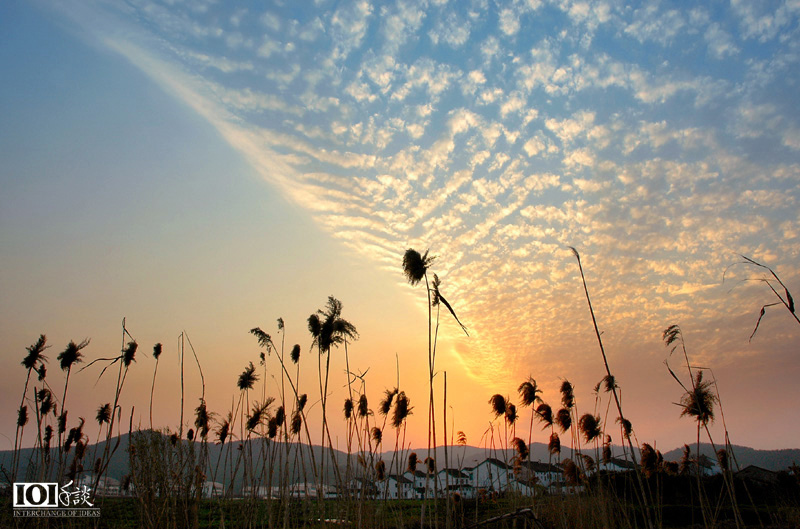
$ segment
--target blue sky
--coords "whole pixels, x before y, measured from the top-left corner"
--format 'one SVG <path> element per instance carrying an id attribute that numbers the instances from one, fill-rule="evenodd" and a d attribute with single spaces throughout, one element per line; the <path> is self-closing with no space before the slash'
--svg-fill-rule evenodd
<path id="1" fill-rule="evenodd" d="M 0 64 L 6 73 L 0 87 L 2 178 L 3 299 L 0 329 L 12 351 L 21 351 L 42 331 L 67 340 L 92 335 L 98 347 L 115 342 L 113 327 L 126 315 L 155 343 L 187 329 L 232 378 L 255 354 L 245 330 L 283 316 L 305 345 L 304 317 L 336 294 L 362 332 L 355 364 L 373 370 L 372 392 L 393 383 L 395 352 L 417 384 L 425 353 L 422 293 L 404 286 L 399 266 L 404 248 L 432 249 L 443 287 L 471 332 L 467 339 L 449 321 L 443 327 L 441 363 L 468 411 L 498 392 L 510 395 L 530 373 L 545 387 L 545 399 L 558 400 L 555 389 L 565 376 L 584 391 L 587 409 L 595 401 L 589 390 L 604 375 L 570 245 L 580 250 L 612 365 L 641 425 L 641 437 L 677 446 L 693 429 L 676 417 L 680 390 L 665 370 L 661 330 L 680 323 L 699 365 L 715 369 L 736 443 L 775 447 L 796 446 L 797 432 L 770 422 L 765 440 L 746 428 L 758 417 L 781 417 L 796 400 L 798 326 L 784 310 L 770 309 L 759 334 L 748 342 L 760 306 L 773 300 L 764 285 L 740 279 L 760 277 L 758 270 L 736 265 L 738 252 L 772 265 L 794 292 L 800 291 L 795 265 L 800 253 L 797 209 L 800 155 L 798 2 L 643 3 L 518 1 L 320 2 L 9 2 L 0 8 Z M 777 383 L 787 386 L 785 399 L 776 404 L 761 390 Z M 489 419 L 464 421 L 469 438 L 479 437 Z M 664 415 L 684 430 L 663 426 Z M 2 360 L 14 366 L 18 353 Z"/>

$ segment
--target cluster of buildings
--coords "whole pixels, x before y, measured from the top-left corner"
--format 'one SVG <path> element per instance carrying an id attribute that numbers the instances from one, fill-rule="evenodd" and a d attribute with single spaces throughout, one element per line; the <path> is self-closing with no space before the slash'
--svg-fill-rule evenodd
<path id="1" fill-rule="evenodd" d="M 532 496 L 536 486 L 548 488 L 555 487 L 562 488 L 564 484 L 561 469 L 554 465 L 546 463 L 527 461 L 512 466 L 496 458 L 487 458 L 474 466 L 457 469 L 443 469 L 434 474 L 418 471 L 386 476 L 381 480 L 372 481 L 361 478 L 353 481 L 350 489 L 365 490 L 375 497 L 393 499 L 421 499 L 457 493 L 463 498 L 468 499 L 477 497 L 482 494 L 489 494 L 510 491 L 525 495 Z"/>

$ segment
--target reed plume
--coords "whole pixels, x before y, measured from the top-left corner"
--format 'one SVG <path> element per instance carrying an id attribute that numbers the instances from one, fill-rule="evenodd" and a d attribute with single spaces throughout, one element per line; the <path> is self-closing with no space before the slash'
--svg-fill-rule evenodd
<path id="1" fill-rule="evenodd" d="M 402 390 L 397 395 L 392 417 L 392 427 L 399 428 L 411 413 L 412 408 L 410 405 L 410 400 Z"/>
<path id="2" fill-rule="evenodd" d="M 554 419 L 551 407 L 547 403 L 543 403 L 536 407 L 536 416 L 539 421 L 543 423 L 543 429 L 547 427 L 551 427 L 553 425 Z"/>
<path id="3" fill-rule="evenodd" d="M 591 442 L 601 435 L 600 420 L 599 416 L 595 416 L 587 413 L 582 416 L 579 420 L 578 426 L 587 443 Z"/>
<path id="4" fill-rule="evenodd" d="M 564 433 L 570 430 L 572 423 L 572 418 L 569 409 L 565 408 L 560 408 L 555 417 L 555 422 L 559 427 L 563 433 Z"/>
<path id="5" fill-rule="evenodd" d="M 499 394 L 495 394 L 489 399 L 489 403 L 494 414 L 496 418 L 505 415 L 507 407 L 507 400 L 503 396 Z"/>

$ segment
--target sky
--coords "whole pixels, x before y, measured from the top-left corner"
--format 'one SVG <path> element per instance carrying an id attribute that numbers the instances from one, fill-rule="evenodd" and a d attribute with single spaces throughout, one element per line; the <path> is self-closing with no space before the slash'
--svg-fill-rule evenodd
<path id="1" fill-rule="evenodd" d="M 197 363 L 184 340 L 185 423 L 202 395 L 221 418 L 239 398 L 235 380 L 251 360 L 258 366 L 260 394 L 279 395 L 280 367 L 274 354 L 260 367 L 258 343 L 247 331 L 259 325 L 287 348 L 301 344 L 300 388 L 310 396 L 312 433 L 319 432 L 319 367 L 305 321 L 334 295 L 360 339 L 332 352 L 329 397 L 334 443 L 346 443 L 340 408 L 348 393 L 346 367 L 363 378 L 351 378 L 353 392 L 365 391 L 374 410 L 384 390 L 398 385 L 412 400 L 406 443 L 424 447 L 427 435 L 427 312 L 424 286 L 407 284 L 400 263 L 407 247 L 437 257 L 429 267 L 469 334 L 465 335 L 445 311 L 440 314 L 435 376 L 439 438 L 462 430 L 472 446 L 502 434 L 487 401 L 496 392 L 518 403 L 517 386 L 532 375 L 555 410 L 563 379 L 575 384 L 579 413 L 597 412 L 620 443 L 607 395 L 592 392 L 605 373 L 572 246 L 579 251 L 605 351 L 638 439 L 667 451 L 695 439 L 695 424 L 680 416 L 681 387 L 669 374 L 665 361 L 688 383 L 682 358 L 662 343 L 662 330 L 680 324 L 691 361 L 716 380 L 722 406 L 710 431 L 720 441 L 726 427 L 733 443 L 766 449 L 799 448 L 800 325 L 783 306 L 770 306 L 751 340 L 762 305 L 777 302 L 758 267 L 742 264 L 741 254 L 772 267 L 791 292 L 799 292 L 800 113 L 797 104 L 800 64 L 800 2 L 669 2 L 452 0 L 259 2 L 114 0 L 11 2 L 0 4 L 0 186 L 0 319 L 1 449 L 9 449 L 26 372 L 19 363 L 40 333 L 48 335 L 49 382 L 60 397 L 65 379 L 55 358 L 70 340 L 91 339 L 84 363 L 120 354 L 122 321 L 141 347 L 123 391 L 123 412 L 137 427 L 148 428 L 154 343 L 164 343 L 154 391 L 154 426 L 176 430 L 180 421 L 180 334 L 190 337 Z M 67 405 L 73 416 L 93 417 L 98 406 L 112 399 L 116 374 L 100 376 L 103 361 L 73 374 Z M 526 439 L 530 410 L 521 408 L 518 428 Z M 534 425 L 534 441 L 546 441 L 546 433 Z"/>

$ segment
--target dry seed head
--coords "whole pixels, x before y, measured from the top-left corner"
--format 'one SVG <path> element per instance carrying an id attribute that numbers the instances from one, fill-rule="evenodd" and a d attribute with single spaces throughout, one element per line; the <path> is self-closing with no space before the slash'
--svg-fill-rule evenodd
<path id="1" fill-rule="evenodd" d="M 223 445 L 226 441 L 229 435 L 230 424 L 229 420 L 224 420 L 216 431 L 217 435 L 217 444 Z"/>
<path id="2" fill-rule="evenodd" d="M 571 429 L 572 422 L 572 418 L 569 409 L 565 408 L 561 408 L 557 413 L 555 418 L 555 422 L 559 427 L 563 433 Z"/>
<path id="3" fill-rule="evenodd" d="M 518 456 L 520 460 L 524 460 L 528 458 L 529 454 L 529 450 L 526 444 L 521 438 L 515 437 L 511 442 L 512 446 L 517 452 Z"/>
<path id="4" fill-rule="evenodd" d="M 370 415 L 370 412 L 368 406 L 368 402 L 366 394 L 362 394 L 359 398 L 357 409 L 358 414 L 360 417 L 364 417 Z"/>
<path id="5" fill-rule="evenodd" d="M 591 442 L 599 436 L 601 435 L 600 422 L 599 416 L 595 416 L 587 413 L 582 416 L 579 421 L 579 428 L 587 443 Z"/>
<path id="6" fill-rule="evenodd" d="M 19 408 L 18 413 L 17 427 L 23 427 L 27 424 L 28 420 L 28 407 L 24 405 Z"/>
<path id="7" fill-rule="evenodd" d="M 505 419 L 508 425 L 513 425 L 518 419 L 518 415 L 516 410 L 516 406 L 511 402 L 507 402 L 505 413 Z"/>
<path id="8" fill-rule="evenodd" d="M 295 435 L 299 433 L 301 429 L 302 423 L 302 418 L 301 414 L 299 410 L 294 412 L 292 417 L 290 429 L 292 434 Z"/>
<path id="9" fill-rule="evenodd" d="M 240 375 L 238 379 L 237 384 L 238 389 L 244 391 L 252 389 L 253 385 L 260 378 L 255 373 L 256 369 L 252 362 L 249 362 L 249 365 L 245 369 Z"/>
<path id="10" fill-rule="evenodd" d="M 541 393 L 535 380 L 530 376 L 528 380 L 523 382 L 519 385 L 518 390 L 521 399 L 520 404 L 523 406 L 530 406 L 541 400 L 538 394 Z"/>
<path id="11" fill-rule="evenodd" d="M 86 339 L 79 343 L 72 342 L 71 340 L 65 350 L 60 353 L 57 358 L 59 360 L 61 369 L 65 371 L 69 370 L 73 364 L 82 362 L 83 355 L 80 351 L 89 345 L 90 339 Z"/>
<path id="12" fill-rule="evenodd" d="M 125 367 L 129 367 L 131 363 L 135 361 L 135 354 L 138 348 L 138 343 L 134 340 L 129 342 L 123 351 L 122 356 L 122 360 Z"/>
<path id="13" fill-rule="evenodd" d="M 387 389 L 384 392 L 384 398 L 380 401 L 379 406 L 379 413 L 383 415 L 388 415 L 392 405 L 394 397 L 398 394 L 398 388 L 391 389 L 393 390 Z"/>
<path id="14" fill-rule="evenodd" d="M 111 403 L 107 403 L 97 408 L 96 420 L 100 426 L 105 423 L 109 423 L 111 418 Z"/>
<path id="15" fill-rule="evenodd" d="M 641 448 L 641 467 L 644 474 L 648 478 L 658 470 L 658 457 L 654 449 L 648 443 L 644 443 Z"/>
<path id="16" fill-rule="evenodd" d="M 434 474 L 436 470 L 435 458 L 427 457 L 425 460 L 425 462 L 428 474 Z"/>
<path id="17" fill-rule="evenodd" d="M 21 363 L 25 368 L 30 370 L 35 368 L 36 364 L 46 362 L 47 358 L 43 354 L 44 350 L 48 348 L 46 344 L 46 337 L 43 333 L 36 342 L 30 346 L 26 347 L 28 353 Z"/>
<path id="18" fill-rule="evenodd" d="M 208 434 L 209 430 L 210 416 L 212 415 L 208 412 L 206 404 L 204 400 L 200 398 L 200 403 L 195 411 L 196 415 L 195 421 L 195 425 L 198 429 L 202 438 L 206 438 Z"/>
<path id="19" fill-rule="evenodd" d="M 270 439 L 274 439 L 277 434 L 279 425 L 279 424 L 274 416 L 268 420 L 267 427 L 267 434 Z"/>
<path id="20" fill-rule="evenodd" d="M 404 392 L 399 392 L 396 399 L 392 419 L 392 424 L 395 428 L 399 428 L 405 420 L 412 412 L 412 408 L 410 405 L 410 400 Z"/>
<path id="21" fill-rule="evenodd" d="M 411 452 L 408 457 L 408 461 L 407 468 L 412 473 L 416 471 L 416 468 L 419 461 L 416 452 Z"/>
<path id="22" fill-rule="evenodd" d="M 496 418 L 505 415 L 507 406 L 507 400 L 503 396 L 499 394 L 495 394 L 489 399 L 489 403 L 494 414 Z"/>
<path id="23" fill-rule="evenodd" d="M 381 444 L 382 440 L 382 431 L 381 429 L 377 427 L 373 427 L 371 430 L 371 436 L 373 440 L 376 444 L 377 445 Z"/>
<path id="24" fill-rule="evenodd" d="M 402 263 L 403 272 L 408 282 L 413 286 L 420 282 L 424 278 L 427 271 L 430 266 L 436 257 L 429 257 L 427 250 L 424 255 L 420 255 L 416 250 L 410 248 L 405 251 Z"/>
<path id="25" fill-rule="evenodd" d="M 543 403 L 536 407 L 536 418 L 543 423 L 543 428 L 547 427 L 552 426 L 554 420 L 551 407 L 547 403 Z"/>
<path id="26" fill-rule="evenodd" d="M 560 439 L 557 433 L 553 432 L 550 437 L 548 445 L 548 449 L 551 454 L 560 454 L 561 450 L 561 446 Z"/>
<path id="27" fill-rule="evenodd" d="M 560 390 L 562 397 L 562 404 L 565 408 L 570 409 L 574 406 L 575 402 L 574 391 L 574 387 L 568 380 L 564 380 L 561 385 Z"/>

